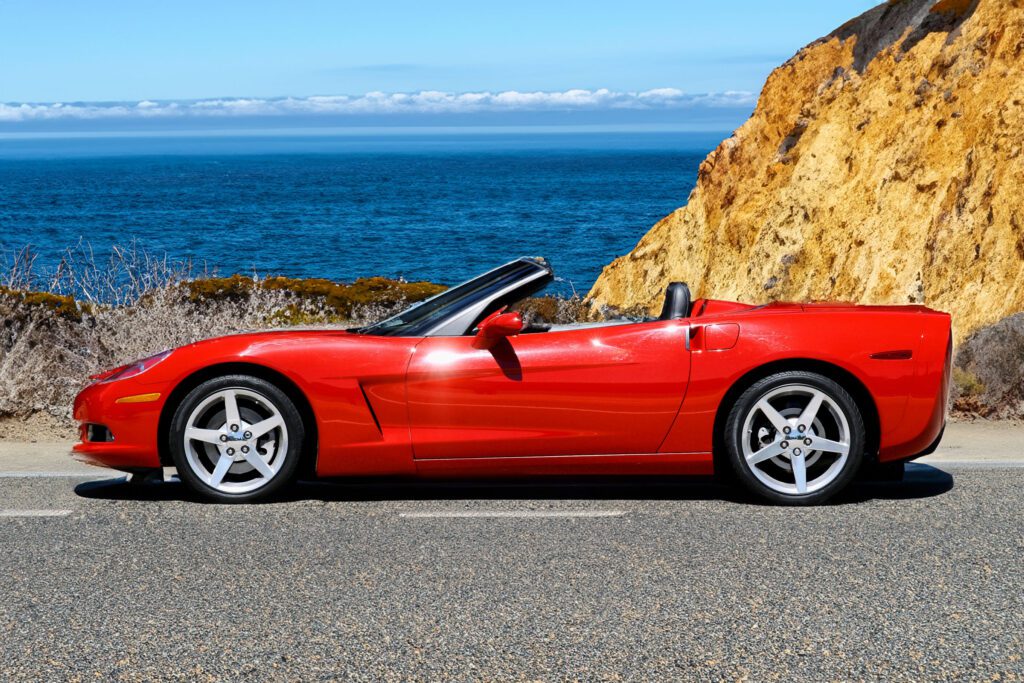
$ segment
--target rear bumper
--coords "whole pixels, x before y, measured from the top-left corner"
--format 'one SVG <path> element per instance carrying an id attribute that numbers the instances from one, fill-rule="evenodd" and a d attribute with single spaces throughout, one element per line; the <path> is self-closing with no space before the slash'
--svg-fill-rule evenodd
<path id="1" fill-rule="evenodd" d="M 952 361 L 952 337 L 949 325 L 949 317 L 944 315 L 937 319 L 945 324 L 937 333 L 933 332 L 921 346 L 915 390 L 911 392 L 901 424 L 902 439 L 893 439 L 887 444 L 884 436 L 879 455 L 879 462 L 906 461 L 932 453 L 939 446 L 946 424 L 947 406 L 951 385 Z M 945 345 L 934 343 L 938 338 L 944 339 Z"/>
<path id="2" fill-rule="evenodd" d="M 943 396 L 941 400 L 937 399 L 933 408 L 926 419 L 918 418 L 917 424 L 923 423 L 923 427 L 915 428 L 915 437 L 905 442 L 895 445 L 883 445 L 879 454 L 879 462 L 891 462 L 911 460 L 934 452 L 940 443 L 946 425 L 946 403 Z M 909 420 L 910 424 L 915 424 Z"/>
<path id="3" fill-rule="evenodd" d="M 944 423 L 937 437 L 923 450 L 912 455 L 889 462 L 909 462 L 934 453 L 937 449 L 943 437 L 945 428 L 945 423 Z"/>
<path id="4" fill-rule="evenodd" d="M 140 403 L 118 403 L 117 399 L 129 396 L 157 392 L 151 387 L 128 380 L 105 383 L 99 382 L 89 385 L 76 398 L 74 406 L 74 417 L 80 424 L 79 436 L 80 441 L 72 447 L 72 457 L 83 463 L 126 471 L 133 471 L 160 467 L 158 447 L 158 426 L 160 414 L 166 397 L 161 394 L 158 399 Z M 90 424 L 106 426 L 113 440 L 95 441 L 89 440 L 86 427 Z"/>

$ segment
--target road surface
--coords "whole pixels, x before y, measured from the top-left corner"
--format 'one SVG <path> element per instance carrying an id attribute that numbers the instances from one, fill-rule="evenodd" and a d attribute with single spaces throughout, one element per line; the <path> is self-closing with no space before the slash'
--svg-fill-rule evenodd
<path id="1" fill-rule="evenodd" d="M 414 484 L 362 483 L 301 485 L 285 500 L 266 505 L 226 506 L 198 503 L 177 483 L 134 488 L 104 471 L 49 464 L 51 446 L 39 446 L 34 468 L 17 469 L 9 453 L 0 457 L 0 680 L 661 680 L 986 679 L 1024 678 L 1024 468 L 1012 452 L 973 453 L 984 442 L 970 434 L 958 457 L 941 450 L 928 465 L 913 466 L 903 484 L 858 484 L 834 505 L 803 510 L 759 505 L 722 486 L 682 481 L 537 484 Z"/>

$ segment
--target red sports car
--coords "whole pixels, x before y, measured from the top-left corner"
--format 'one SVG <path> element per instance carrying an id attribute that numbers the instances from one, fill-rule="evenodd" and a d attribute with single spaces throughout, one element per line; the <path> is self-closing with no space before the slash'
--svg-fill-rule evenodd
<path id="1" fill-rule="evenodd" d="M 950 316 L 921 306 L 861 306 L 829 303 L 752 305 L 709 299 L 692 300 L 686 284 L 670 283 L 659 319 L 555 325 L 530 324 L 508 306 L 540 291 L 554 279 L 545 260 L 525 257 L 502 266 L 371 326 L 351 330 L 271 331 L 211 339 L 166 352 L 99 375 L 75 400 L 74 414 L 82 429 L 74 454 L 84 462 L 139 473 L 174 465 L 182 481 L 206 497 L 223 502 L 250 501 L 278 491 L 302 471 L 319 477 L 398 476 L 427 477 L 494 477 L 551 475 L 707 475 L 730 472 L 755 494 L 771 501 L 797 504 L 820 503 L 840 491 L 863 469 L 901 463 L 934 450 L 943 432 L 952 347 Z"/>

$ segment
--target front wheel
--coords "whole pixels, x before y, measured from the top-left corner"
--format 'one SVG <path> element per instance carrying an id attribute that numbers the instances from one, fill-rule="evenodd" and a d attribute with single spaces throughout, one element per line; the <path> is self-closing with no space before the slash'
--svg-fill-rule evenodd
<path id="1" fill-rule="evenodd" d="M 304 435 L 302 420 L 292 400 L 275 385 L 262 379 L 244 375 L 233 375 L 208 380 L 191 391 L 176 409 L 169 432 L 169 447 L 172 458 L 182 481 L 206 498 L 219 502 L 246 502 L 267 496 L 278 490 L 293 478 L 301 455 Z"/>
<path id="2" fill-rule="evenodd" d="M 842 490 L 853 478 L 861 466 L 865 441 L 865 430 L 861 413 L 852 397 L 840 384 L 819 374 L 802 371 L 789 371 L 775 374 L 758 381 L 742 394 L 730 412 L 726 426 L 725 441 L 730 462 L 740 481 L 753 493 L 772 502 L 801 505 L 821 503 Z"/>

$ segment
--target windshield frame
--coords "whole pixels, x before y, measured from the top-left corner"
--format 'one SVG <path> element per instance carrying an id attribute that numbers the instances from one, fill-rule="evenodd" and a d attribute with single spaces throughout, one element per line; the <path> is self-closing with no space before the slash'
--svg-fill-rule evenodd
<path id="1" fill-rule="evenodd" d="M 501 306 L 532 295 L 545 287 L 554 280 L 553 270 L 542 257 L 524 257 L 507 263 L 422 301 L 385 320 L 353 331 L 368 336 L 424 337 L 433 336 L 463 336 L 469 334 L 481 319 Z"/>

